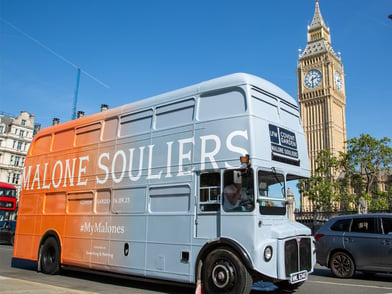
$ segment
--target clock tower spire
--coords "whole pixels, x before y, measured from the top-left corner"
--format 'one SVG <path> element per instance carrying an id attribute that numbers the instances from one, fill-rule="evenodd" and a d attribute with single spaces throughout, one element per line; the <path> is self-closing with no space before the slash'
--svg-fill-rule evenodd
<path id="1" fill-rule="evenodd" d="M 329 29 L 325 24 L 320 11 L 319 4 L 318 0 L 316 0 L 315 12 L 314 13 L 313 19 L 310 26 L 308 26 L 308 43 L 312 41 L 316 41 L 317 40 L 322 39 L 326 41 L 330 44 L 331 43 Z"/>
<path id="2" fill-rule="evenodd" d="M 337 156 L 340 151 L 346 152 L 346 120 L 345 113 L 346 101 L 344 77 L 344 70 L 340 55 L 335 53 L 331 44 L 331 40 L 330 29 L 326 25 L 320 11 L 319 0 L 315 1 L 315 10 L 311 24 L 307 27 L 307 43 L 303 52 L 300 50 L 299 58 L 297 67 L 298 83 L 298 100 L 300 108 L 302 122 L 304 127 L 308 147 L 312 173 L 315 171 L 317 155 L 323 150 L 329 150 L 333 155 Z M 303 208 L 307 207 L 306 199 L 301 199 Z"/>

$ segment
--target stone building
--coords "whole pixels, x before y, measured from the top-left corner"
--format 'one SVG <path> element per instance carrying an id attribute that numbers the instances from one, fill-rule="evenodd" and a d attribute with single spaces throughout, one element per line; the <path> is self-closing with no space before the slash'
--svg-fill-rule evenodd
<path id="1" fill-rule="evenodd" d="M 16 117 L 0 113 L 0 181 L 10 183 L 16 185 L 19 196 L 23 174 L 23 167 L 28 150 L 34 135 L 39 129 L 41 125 L 35 125 L 34 122 L 35 116 L 25 111 L 21 111 L 19 115 Z"/>
<path id="2" fill-rule="evenodd" d="M 312 21 L 307 30 L 307 41 L 306 48 L 300 52 L 297 69 L 298 81 L 298 99 L 302 121 L 307 141 L 312 173 L 316 167 L 316 160 L 318 153 L 322 150 L 330 150 L 333 155 L 337 156 L 340 151 L 346 152 L 346 117 L 345 113 L 346 103 L 344 70 L 340 55 L 336 53 L 332 48 L 330 30 L 326 25 L 321 14 L 318 0 L 316 0 L 314 15 Z M 308 200 L 301 197 L 301 206 L 307 210 L 313 210 Z"/>

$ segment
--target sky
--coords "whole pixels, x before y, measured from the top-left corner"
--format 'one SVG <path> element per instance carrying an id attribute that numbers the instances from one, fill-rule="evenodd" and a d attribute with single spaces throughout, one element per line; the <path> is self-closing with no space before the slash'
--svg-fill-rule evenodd
<path id="1" fill-rule="evenodd" d="M 116 0 L 112 1 L 96 0 L 0 0 L 0 112 L 16 116 L 22 111 L 27 111 L 35 116 L 35 122 L 44 127 L 51 126 L 54 116 L 65 122 L 72 118 L 78 67 L 81 71 L 78 92 L 77 110 L 84 111 L 86 115 L 99 112 L 101 103 L 107 104 L 111 108 L 235 72 L 245 72 L 260 76 L 278 85 L 297 100 L 297 66 L 299 49 L 305 49 L 307 41 L 307 26 L 311 23 L 315 8 L 315 0 L 187 0 Z M 340 52 L 345 74 L 347 138 L 359 137 L 363 132 L 379 139 L 386 136 L 392 138 L 391 118 L 392 113 L 392 20 L 387 17 L 392 13 L 392 0 L 319 0 L 320 10 L 324 21 L 330 29 L 332 45 L 335 52 Z"/>

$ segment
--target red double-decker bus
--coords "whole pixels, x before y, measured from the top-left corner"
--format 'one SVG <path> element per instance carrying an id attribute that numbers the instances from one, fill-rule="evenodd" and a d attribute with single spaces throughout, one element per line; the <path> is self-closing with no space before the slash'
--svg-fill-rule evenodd
<path id="1" fill-rule="evenodd" d="M 16 196 L 16 188 L 14 185 L 3 182 L 0 182 L 0 220 L 9 219 L 10 216 L 15 212 L 16 208 L 17 199 Z"/>

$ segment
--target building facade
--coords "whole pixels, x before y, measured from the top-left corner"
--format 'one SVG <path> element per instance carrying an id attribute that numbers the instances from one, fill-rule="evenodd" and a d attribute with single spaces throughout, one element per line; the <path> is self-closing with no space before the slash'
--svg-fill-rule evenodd
<path id="1" fill-rule="evenodd" d="M 25 159 L 32 140 L 34 135 L 41 126 L 34 124 L 35 116 L 25 111 L 21 111 L 17 117 L 13 117 L 5 114 L 0 114 L 0 181 L 14 184 L 17 188 L 19 196 L 23 174 L 23 168 Z"/>
<path id="2" fill-rule="evenodd" d="M 321 14 L 318 0 L 316 0 L 314 16 L 311 23 L 308 27 L 306 48 L 300 52 L 297 69 L 298 81 L 298 98 L 303 126 L 305 131 L 308 147 L 312 173 L 316 170 L 316 159 L 319 152 L 323 150 L 329 150 L 333 155 L 337 156 L 340 151 L 346 152 L 346 120 L 345 111 L 346 103 L 344 70 L 340 55 L 335 53 L 332 47 L 331 42 L 330 30 L 325 24 Z M 303 208 L 312 209 L 308 200 L 301 197 L 301 204 Z"/>

